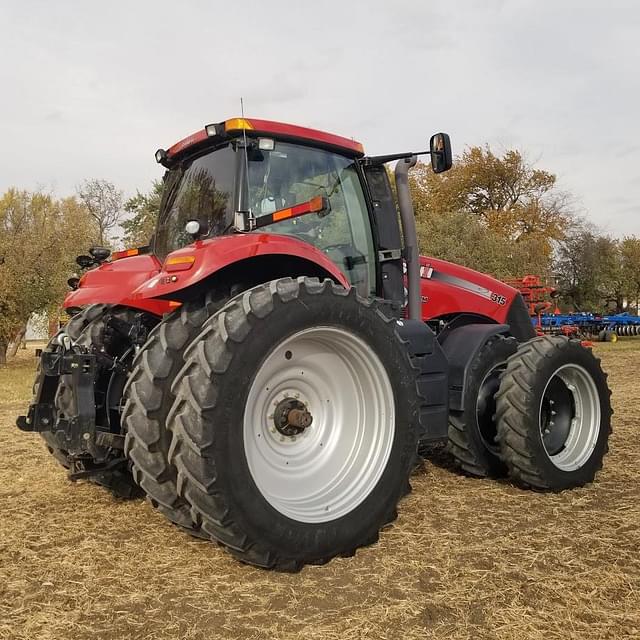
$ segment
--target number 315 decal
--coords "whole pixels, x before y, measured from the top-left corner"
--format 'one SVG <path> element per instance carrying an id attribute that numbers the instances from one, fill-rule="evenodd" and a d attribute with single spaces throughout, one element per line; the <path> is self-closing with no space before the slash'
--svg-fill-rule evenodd
<path id="1" fill-rule="evenodd" d="M 506 303 L 506 299 L 504 296 L 491 292 L 490 299 L 494 302 L 500 305 L 505 305 Z"/>

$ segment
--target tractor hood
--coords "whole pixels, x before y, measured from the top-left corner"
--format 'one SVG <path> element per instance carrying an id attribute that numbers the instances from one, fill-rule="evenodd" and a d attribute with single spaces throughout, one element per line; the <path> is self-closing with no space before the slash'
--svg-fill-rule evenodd
<path id="1" fill-rule="evenodd" d="M 422 303 L 422 318 L 426 320 L 469 312 L 470 308 L 477 314 L 491 319 L 498 323 L 506 323 L 514 299 L 519 295 L 516 289 L 490 276 L 459 265 L 431 257 L 420 256 L 420 279 Z"/>
<path id="2" fill-rule="evenodd" d="M 62 306 L 66 309 L 99 303 L 120 304 L 135 307 L 161 315 L 170 310 L 167 302 L 161 301 L 145 301 L 139 300 L 135 302 L 131 300 L 131 293 L 141 285 L 159 272 L 161 265 L 155 256 L 149 254 L 134 256 L 103 263 L 99 266 L 84 273 L 81 278 L 77 289 L 68 293 Z"/>

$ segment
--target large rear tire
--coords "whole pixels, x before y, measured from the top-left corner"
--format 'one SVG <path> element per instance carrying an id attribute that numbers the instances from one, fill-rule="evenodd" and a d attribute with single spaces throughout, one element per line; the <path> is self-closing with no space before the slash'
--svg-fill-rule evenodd
<path id="1" fill-rule="evenodd" d="M 178 491 L 191 506 L 192 517 L 210 537 L 226 546 L 241 561 L 267 568 L 294 572 L 307 563 L 321 564 L 338 555 L 352 556 L 358 547 L 375 542 L 381 527 L 395 519 L 398 500 L 409 491 L 409 478 L 417 446 L 418 399 L 415 390 L 416 370 L 412 367 L 408 352 L 395 330 L 395 321 L 385 317 L 377 306 L 328 281 L 286 278 L 257 286 L 236 297 L 205 323 L 203 330 L 186 352 L 186 362 L 174 385 L 176 399 L 168 421 L 173 434 L 170 456 L 178 471 Z"/>
<path id="2" fill-rule="evenodd" d="M 450 411 L 449 420 L 449 450 L 462 470 L 472 475 L 480 477 L 501 477 L 507 475 L 507 468 L 500 458 L 500 447 L 496 440 L 497 434 L 495 418 L 495 395 L 500 385 L 500 376 L 506 367 L 507 360 L 517 351 L 517 340 L 512 337 L 494 336 L 480 348 L 470 364 L 463 401 L 464 411 Z"/>
<path id="3" fill-rule="evenodd" d="M 133 370 L 124 391 L 125 403 L 122 420 L 126 431 L 125 453 L 132 463 L 132 474 L 137 483 L 145 492 L 151 504 L 174 523 L 195 533 L 198 527 L 192 520 L 190 508 L 184 499 L 177 495 L 177 471 L 167 458 L 172 435 L 166 426 L 167 416 L 175 398 L 171 389 L 175 377 L 184 364 L 184 351 L 202 329 L 203 322 L 221 306 L 223 299 L 209 299 L 184 304 L 163 319 L 150 334 L 148 340 L 136 356 L 133 365 Z"/>
<path id="4" fill-rule="evenodd" d="M 599 360 L 577 341 L 561 336 L 545 336 L 532 339 L 522 344 L 515 355 L 510 358 L 497 395 L 497 426 L 502 458 L 508 467 L 511 477 L 521 485 L 541 490 L 559 491 L 583 485 L 593 481 L 607 451 L 611 424 L 610 390 Z"/>

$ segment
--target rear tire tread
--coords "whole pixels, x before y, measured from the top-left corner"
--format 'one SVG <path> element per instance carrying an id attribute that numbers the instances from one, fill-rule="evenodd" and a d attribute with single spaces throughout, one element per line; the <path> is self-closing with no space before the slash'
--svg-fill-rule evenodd
<path id="1" fill-rule="evenodd" d="M 133 476 L 139 486 L 145 491 L 150 503 L 171 521 L 195 535 L 199 535 L 199 521 L 193 519 L 189 505 L 177 492 L 177 473 L 175 467 L 167 460 L 171 435 L 166 426 L 166 418 L 174 399 L 171 387 L 175 377 L 184 364 L 184 353 L 189 344 L 199 333 L 204 322 L 220 305 L 209 296 L 204 301 L 186 303 L 163 319 L 151 332 L 146 343 L 136 356 L 131 374 L 124 389 L 125 405 L 123 413 L 123 422 L 126 432 L 125 453 L 132 463 Z"/>
<path id="2" fill-rule="evenodd" d="M 347 291 L 328 280 L 322 281 L 301 277 L 296 280 L 288 278 L 273 281 L 245 292 L 232 300 L 218 313 L 215 321 L 208 322 L 196 342 L 192 344 L 185 357 L 187 363 L 175 381 L 176 398 L 168 421 L 173 432 L 170 459 L 178 468 L 178 491 L 191 506 L 192 517 L 212 539 L 227 547 L 233 556 L 243 562 L 265 568 L 288 572 L 297 572 L 309 561 L 278 554 L 258 538 L 252 539 L 237 524 L 232 510 L 225 500 L 224 490 L 220 487 L 213 450 L 215 446 L 215 432 L 207 436 L 207 429 L 199 428 L 208 411 L 214 408 L 217 399 L 206 392 L 209 385 L 199 381 L 208 380 L 209 371 L 219 377 L 225 374 L 238 348 L 252 330 L 252 324 L 269 315 L 275 304 L 288 303 L 297 299 L 302 289 L 311 295 L 326 296 L 329 305 L 333 296 L 356 295 L 353 290 Z M 311 562 L 325 563 L 337 555 L 354 555 L 357 547 L 377 541 L 380 523 L 376 521 L 355 548 L 343 549 Z M 396 501 L 385 511 L 384 524 L 390 523 L 397 518 Z M 402 486 L 401 495 L 411 488 L 407 483 Z M 361 300 L 362 305 L 371 306 L 374 302 Z M 411 425 L 412 430 L 417 442 L 416 425 Z M 394 321 L 383 316 L 387 323 Z"/>

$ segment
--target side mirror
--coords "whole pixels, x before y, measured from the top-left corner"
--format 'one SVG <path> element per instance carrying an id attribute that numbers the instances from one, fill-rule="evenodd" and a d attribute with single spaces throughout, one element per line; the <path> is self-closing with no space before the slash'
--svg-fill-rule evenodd
<path id="1" fill-rule="evenodd" d="M 434 173 L 441 173 L 450 169 L 452 165 L 452 155 L 450 139 L 448 134 L 444 133 L 435 133 L 430 140 L 430 153 L 432 169 Z"/>

